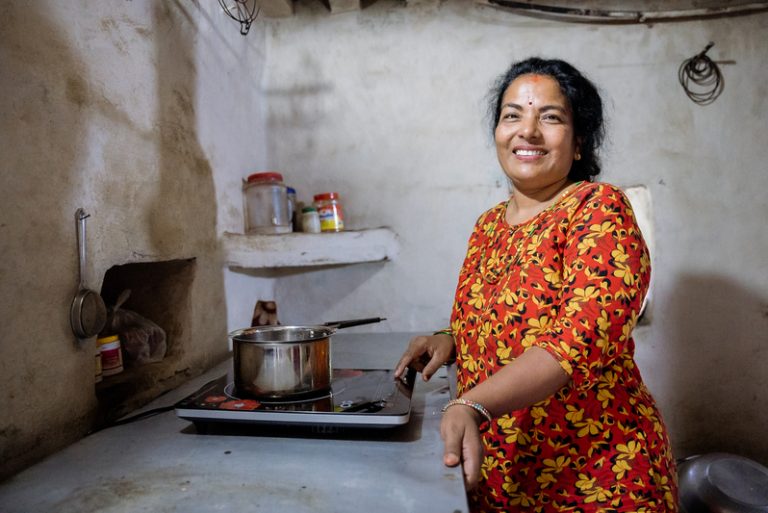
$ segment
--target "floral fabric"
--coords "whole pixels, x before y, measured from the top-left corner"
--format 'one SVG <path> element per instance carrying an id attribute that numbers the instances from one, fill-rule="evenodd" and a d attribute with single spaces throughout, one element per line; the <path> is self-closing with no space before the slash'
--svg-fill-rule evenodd
<path id="1" fill-rule="evenodd" d="M 480 487 L 470 497 L 473 511 L 536 512 L 677 512 L 676 471 L 663 421 L 634 361 L 634 343 L 631 335 L 650 280 L 650 259 L 627 198 L 617 187 L 602 183 L 581 183 L 527 223 L 510 227 L 505 220 L 506 202 L 498 204 L 479 218 L 470 239 L 467 253 L 459 278 L 450 324 L 456 339 L 459 394 L 475 386 L 534 345 L 548 351 L 571 377 L 571 381 L 553 396 L 530 407 L 498 416 L 483 435 L 485 450 Z"/>

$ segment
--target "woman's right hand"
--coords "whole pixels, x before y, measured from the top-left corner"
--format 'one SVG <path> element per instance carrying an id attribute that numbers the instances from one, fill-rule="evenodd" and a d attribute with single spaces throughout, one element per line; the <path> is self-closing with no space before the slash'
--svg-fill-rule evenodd
<path id="1" fill-rule="evenodd" d="M 431 377 L 441 366 L 455 357 L 455 348 L 453 339 L 450 335 L 444 334 L 424 336 L 414 337 L 410 342 L 408 347 L 399 361 L 395 369 L 394 374 L 395 378 L 399 378 L 405 371 L 409 367 L 421 373 L 424 381 L 428 381 Z"/>
<path id="2" fill-rule="evenodd" d="M 477 412 L 468 406 L 454 406 L 449 408 L 444 412 L 440 429 L 441 437 L 444 442 L 444 450 L 443 461 L 446 466 L 453 467 L 462 464 L 465 486 L 468 491 L 474 489 L 480 479 L 484 450 L 479 429 L 480 422 L 483 420 Z"/>

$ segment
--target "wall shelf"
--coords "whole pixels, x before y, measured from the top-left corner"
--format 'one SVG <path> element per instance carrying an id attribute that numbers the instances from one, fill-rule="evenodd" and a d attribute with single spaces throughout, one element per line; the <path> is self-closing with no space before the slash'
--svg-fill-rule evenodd
<path id="1" fill-rule="evenodd" d="M 229 268 L 256 269 L 265 269 L 328 266 L 392 260 L 400 250 L 396 234 L 387 227 L 361 230 L 350 230 L 336 233 L 328 232 L 318 234 L 300 233 L 292 233 L 280 235 L 260 235 L 225 232 L 223 238 L 224 261 Z"/>

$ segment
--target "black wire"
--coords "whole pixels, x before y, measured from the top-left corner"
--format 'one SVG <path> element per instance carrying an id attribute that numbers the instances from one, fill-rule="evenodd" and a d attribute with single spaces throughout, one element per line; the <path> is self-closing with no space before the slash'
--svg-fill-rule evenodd
<path id="1" fill-rule="evenodd" d="M 118 420 L 114 421 L 95 430 L 88 434 L 92 434 L 98 431 L 125 424 L 150 417 L 173 410 L 176 406 L 174 403 L 173 405 L 161 407 L 145 411 L 136 415 Z"/>
<path id="2" fill-rule="evenodd" d="M 710 58 L 706 56 L 706 52 L 715 44 L 710 42 L 703 51 L 683 62 L 680 67 L 678 73 L 678 78 L 681 85 L 689 98 L 696 103 L 700 105 L 707 105 L 712 103 L 722 92 L 724 85 L 722 75 L 718 67 Z M 703 91 L 692 91 L 691 83 Z"/>

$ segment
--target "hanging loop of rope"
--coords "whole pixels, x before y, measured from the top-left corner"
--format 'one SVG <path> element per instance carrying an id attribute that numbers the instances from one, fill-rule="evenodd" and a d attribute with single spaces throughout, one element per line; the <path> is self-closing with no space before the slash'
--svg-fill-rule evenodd
<path id="1" fill-rule="evenodd" d="M 700 105 L 707 105 L 712 103 L 722 92 L 724 86 L 722 73 L 719 68 L 706 54 L 714 45 L 712 41 L 700 53 L 684 61 L 680 67 L 678 73 L 678 79 L 686 94 L 691 100 Z"/>

